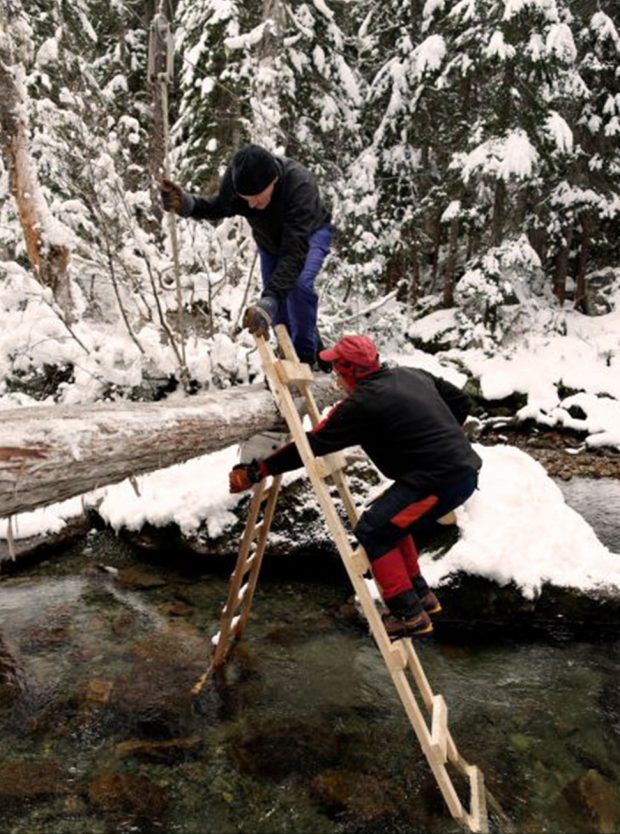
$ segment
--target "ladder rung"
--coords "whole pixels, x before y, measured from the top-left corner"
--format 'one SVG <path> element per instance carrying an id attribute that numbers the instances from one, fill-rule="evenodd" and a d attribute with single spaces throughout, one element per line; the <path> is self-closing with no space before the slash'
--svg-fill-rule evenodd
<path id="1" fill-rule="evenodd" d="M 365 551 L 362 547 L 358 547 L 354 550 L 352 550 L 349 558 L 352 566 L 355 571 L 359 576 L 363 576 L 366 572 L 370 570 L 370 563 Z"/>
<path id="2" fill-rule="evenodd" d="M 277 361 L 276 368 L 280 381 L 288 385 L 295 384 L 312 382 L 314 378 L 313 372 L 309 365 L 302 363 L 283 359 Z"/>
<path id="3" fill-rule="evenodd" d="M 438 524 L 446 526 L 455 525 L 457 520 L 454 511 L 451 511 L 446 514 L 438 519 L 437 520 Z"/>
<path id="4" fill-rule="evenodd" d="M 346 456 L 341 452 L 336 452 L 316 459 L 314 463 L 317 473 L 322 479 L 326 479 L 335 473 L 339 472 L 346 468 L 347 464 Z"/>
<path id="5" fill-rule="evenodd" d="M 241 575 L 242 579 L 251 569 L 256 559 L 257 554 L 255 550 L 250 557 L 246 560 L 241 569 Z"/>
<path id="6" fill-rule="evenodd" d="M 403 647 L 399 641 L 389 646 L 389 660 L 388 665 L 391 671 L 401 671 L 407 666 L 407 659 L 404 647 Z"/>
<path id="7" fill-rule="evenodd" d="M 228 627 L 227 632 L 227 637 L 228 641 L 233 639 L 238 627 L 239 623 L 241 619 L 241 615 L 237 614 L 232 619 Z M 212 638 L 211 642 L 216 647 L 219 643 L 221 638 L 222 628 Z"/>
<path id="8" fill-rule="evenodd" d="M 431 738 L 431 747 L 443 765 L 447 762 L 448 729 L 448 714 L 447 705 L 442 695 L 438 694 L 433 696 L 432 707 Z"/>
<path id="9" fill-rule="evenodd" d="M 252 538 L 255 539 L 259 537 L 264 528 L 264 522 L 259 522 L 261 523 L 256 524 L 253 531 L 252 532 Z"/>

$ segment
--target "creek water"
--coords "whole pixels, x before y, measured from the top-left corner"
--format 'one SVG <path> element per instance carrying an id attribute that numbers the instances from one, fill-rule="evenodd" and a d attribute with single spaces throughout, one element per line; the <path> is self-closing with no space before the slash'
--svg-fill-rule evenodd
<path id="1" fill-rule="evenodd" d="M 287 833 L 459 831 L 445 808 L 374 644 L 346 601 L 351 593 L 338 562 L 323 557 L 265 562 L 247 633 L 221 675 L 211 681 L 197 700 L 190 697 L 191 686 L 203 670 L 226 594 L 230 562 L 208 567 L 204 559 L 175 553 L 140 554 L 108 531 L 91 531 L 86 541 L 0 583 L 0 831 L 51 834 L 126 831 Z M 432 688 L 447 698 L 451 732 L 464 758 L 479 765 L 508 819 L 492 818 L 493 830 L 586 832 L 618 830 L 620 767 L 620 642 L 495 642 L 466 645 L 432 639 L 418 649 Z M 620 551 L 620 484 L 608 480 L 561 483 L 568 501 L 584 515 L 611 548 Z"/>

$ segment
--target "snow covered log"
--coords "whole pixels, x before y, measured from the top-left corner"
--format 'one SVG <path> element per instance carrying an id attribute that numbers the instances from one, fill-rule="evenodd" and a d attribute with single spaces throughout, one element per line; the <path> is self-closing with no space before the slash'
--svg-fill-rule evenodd
<path id="1" fill-rule="evenodd" d="M 115 402 L 89 405 L 24 408 L 2 411 L 0 417 L 0 517 L 5 517 L 69 498 L 132 476 L 163 468 L 241 442 L 256 433 L 283 425 L 272 396 L 261 384 L 219 391 L 183 400 L 168 400 L 156 403 Z M 334 402 L 341 396 L 330 377 L 323 377 L 313 383 L 313 391 L 320 409 Z"/>

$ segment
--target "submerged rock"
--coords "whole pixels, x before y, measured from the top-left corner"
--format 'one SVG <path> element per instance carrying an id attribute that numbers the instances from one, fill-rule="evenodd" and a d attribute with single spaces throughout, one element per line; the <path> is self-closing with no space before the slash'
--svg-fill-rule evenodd
<path id="1" fill-rule="evenodd" d="M 65 794 L 69 792 L 69 776 L 58 761 L 52 760 L 13 761 L 9 760 L 0 763 L 0 804 L 9 806 L 13 804 L 27 802 Z"/>
<path id="2" fill-rule="evenodd" d="M 16 653 L 10 649 L 2 638 L 0 638 L 0 711 L 10 707 L 21 698 L 25 690 L 25 680 L 21 663 Z"/>
<path id="3" fill-rule="evenodd" d="M 589 819 L 595 826 L 594 830 L 603 834 L 613 834 L 620 831 L 620 801 L 619 786 L 612 783 L 595 770 L 587 770 L 563 788 L 563 794 L 571 806 Z"/>
<path id="4" fill-rule="evenodd" d="M 310 787 L 312 795 L 333 812 L 339 813 L 343 812 L 357 823 L 368 824 L 377 823 L 383 818 L 390 817 L 407 807 L 407 798 L 404 792 L 387 779 L 382 779 L 376 775 L 361 774 L 357 772 L 333 769 L 323 772 L 313 779 Z"/>
<path id="5" fill-rule="evenodd" d="M 118 714 L 129 729 L 143 738 L 167 739 L 186 735 L 193 723 L 191 684 L 198 677 L 197 673 L 192 679 L 175 674 L 175 669 L 170 664 L 154 661 L 150 663 L 137 663 L 129 673 L 122 674 L 115 680 L 108 707 Z"/>
<path id="6" fill-rule="evenodd" d="M 146 590 L 165 586 L 166 582 L 163 578 L 147 571 L 141 570 L 135 567 L 122 567 L 119 571 L 117 577 L 118 582 L 122 587 L 133 590 Z"/>
<path id="7" fill-rule="evenodd" d="M 116 745 L 116 752 L 121 758 L 132 757 L 151 762 L 169 764 L 183 760 L 198 752 L 203 745 L 203 737 L 196 735 L 186 737 L 160 741 L 129 740 Z"/>
<path id="8" fill-rule="evenodd" d="M 339 756 L 340 747 L 339 740 L 330 729 L 316 721 L 300 723 L 273 720 L 265 722 L 250 732 L 240 735 L 232 741 L 232 755 L 241 772 L 278 780 L 295 773 L 307 777 L 336 762 Z"/>
<path id="9" fill-rule="evenodd" d="M 125 821 L 129 818 L 133 824 L 141 826 L 154 821 L 163 815 L 167 807 L 167 801 L 163 788 L 142 775 L 118 772 L 107 772 L 99 775 L 88 785 L 87 792 L 90 802 L 114 818 Z"/>

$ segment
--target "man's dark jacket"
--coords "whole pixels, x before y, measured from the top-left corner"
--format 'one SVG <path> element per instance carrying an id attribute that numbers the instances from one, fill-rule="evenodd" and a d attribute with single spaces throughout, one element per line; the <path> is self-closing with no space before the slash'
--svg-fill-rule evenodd
<path id="1" fill-rule="evenodd" d="M 314 177 L 304 166 L 290 159 L 273 156 L 280 173 L 271 200 L 265 209 L 252 209 L 234 190 L 231 165 L 227 168 L 217 194 L 209 198 L 204 198 L 193 195 L 193 208 L 189 216 L 198 219 L 216 220 L 221 218 L 240 215 L 246 217 L 250 224 L 255 241 L 259 247 L 278 256 L 277 265 L 269 280 L 269 284 L 263 294 L 282 300 L 294 286 L 302 270 L 309 247 L 309 238 L 313 232 L 330 222 L 331 215 L 322 200 Z"/>
<path id="2" fill-rule="evenodd" d="M 332 409 L 326 419 L 307 435 L 313 454 L 320 456 L 359 444 L 379 470 L 388 478 L 405 482 L 412 487 L 430 491 L 458 481 L 479 469 L 483 463 L 470 444 L 461 427 L 469 411 L 470 399 L 459 388 L 421 369 L 383 366 L 378 370 L 359 380 L 353 392 Z M 295 444 L 287 444 L 264 461 L 270 475 L 301 467 L 302 462 Z"/>

